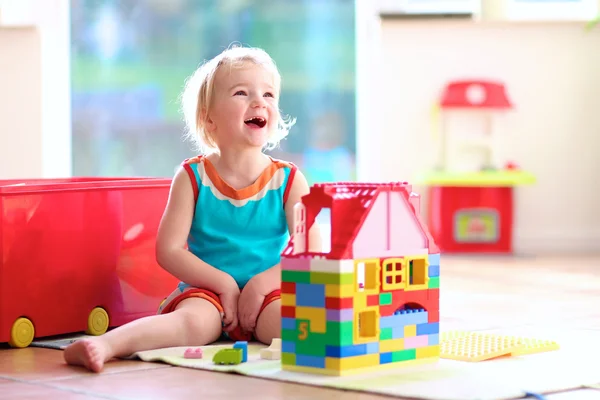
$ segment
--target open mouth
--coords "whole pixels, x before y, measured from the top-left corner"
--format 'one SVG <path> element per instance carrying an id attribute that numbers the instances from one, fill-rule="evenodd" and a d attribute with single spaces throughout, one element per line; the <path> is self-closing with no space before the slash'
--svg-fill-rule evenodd
<path id="1" fill-rule="evenodd" d="M 244 121 L 245 124 L 251 126 L 257 127 L 259 128 L 263 128 L 266 124 L 267 123 L 266 119 L 265 119 L 261 117 L 253 117 Z"/>

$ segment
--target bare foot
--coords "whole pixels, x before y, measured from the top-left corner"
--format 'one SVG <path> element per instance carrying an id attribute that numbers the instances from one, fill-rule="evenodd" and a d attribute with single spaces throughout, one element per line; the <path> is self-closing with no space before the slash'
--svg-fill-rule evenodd
<path id="1" fill-rule="evenodd" d="M 93 339 L 84 339 L 78 340 L 67 347 L 64 351 L 64 358 L 67 363 L 71 365 L 78 365 L 83 366 L 94 372 L 100 372 L 102 369 L 105 362 L 110 358 L 109 353 L 109 349 L 106 343 L 100 338 L 95 338 Z"/>

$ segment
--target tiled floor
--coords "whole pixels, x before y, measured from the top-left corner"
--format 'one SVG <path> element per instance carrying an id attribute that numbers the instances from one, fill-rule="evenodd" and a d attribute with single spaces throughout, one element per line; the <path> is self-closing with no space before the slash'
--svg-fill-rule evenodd
<path id="1" fill-rule="evenodd" d="M 558 258 L 526 258 L 444 257 L 442 268 L 441 316 L 443 329 L 471 329 L 533 327 L 537 329 L 565 329 L 566 334 L 581 332 L 600 331 L 600 256 Z M 383 397 L 358 393 L 338 391 L 212 372 L 201 371 L 133 361 L 117 361 L 108 363 L 101 374 L 94 374 L 64 364 L 61 351 L 37 348 L 15 349 L 1 348 L 0 353 L 0 399 L 181 399 L 199 398 L 216 399 L 325 399 L 362 400 L 379 399 Z M 547 400 L 600 400 L 600 390 L 584 389 L 548 395 Z M 569 323 L 565 324 L 556 315 L 568 315 Z"/>

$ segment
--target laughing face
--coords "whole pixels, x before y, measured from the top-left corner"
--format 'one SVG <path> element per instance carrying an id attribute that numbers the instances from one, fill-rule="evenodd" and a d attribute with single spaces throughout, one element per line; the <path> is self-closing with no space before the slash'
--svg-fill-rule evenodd
<path id="1" fill-rule="evenodd" d="M 278 93 L 272 74 L 262 66 L 248 62 L 238 66 L 221 66 L 215 77 L 213 96 L 206 120 L 206 127 L 221 150 L 225 146 L 240 149 L 250 147 L 263 148 L 270 136 L 276 131 L 279 117 L 277 97 Z"/>

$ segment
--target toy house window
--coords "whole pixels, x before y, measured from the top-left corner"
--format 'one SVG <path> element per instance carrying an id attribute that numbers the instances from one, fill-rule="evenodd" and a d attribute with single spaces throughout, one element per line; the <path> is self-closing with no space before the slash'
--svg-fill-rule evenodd
<path id="1" fill-rule="evenodd" d="M 323 207 L 316 216 L 314 225 L 312 226 L 319 229 L 321 241 L 320 243 L 313 243 L 309 240 L 308 246 L 309 252 L 314 253 L 324 253 L 322 254 L 330 253 L 331 249 L 331 208 L 327 207 Z"/>
<path id="2" fill-rule="evenodd" d="M 393 258 L 389 259 L 386 259 L 383 264 L 383 290 L 393 290 L 404 289 L 406 286 L 406 274 L 405 261 L 400 258 Z"/>
<path id="3" fill-rule="evenodd" d="M 361 261 L 356 264 L 356 292 L 375 291 L 378 289 L 378 278 L 379 266 L 377 260 Z"/>
<path id="4" fill-rule="evenodd" d="M 379 340 L 379 318 L 377 310 L 372 309 L 359 312 L 357 315 L 357 328 L 356 332 L 359 340 L 361 339 L 365 341 L 374 340 Z"/>
<path id="5" fill-rule="evenodd" d="M 412 287 L 415 286 L 422 286 L 427 285 L 428 276 L 426 259 L 422 258 L 417 258 L 415 259 L 410 259 L 408 262 L 408 285 Z"/>
<path id="6" fill-rule="evenodd" d="M 294 254 L 304 253 L 306 250 L 306 209 L 303 203 L 297 203 L 294 207 L 294 233 L 293 238 Z"/>

